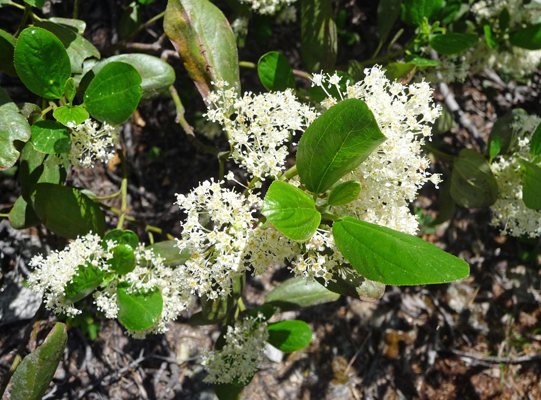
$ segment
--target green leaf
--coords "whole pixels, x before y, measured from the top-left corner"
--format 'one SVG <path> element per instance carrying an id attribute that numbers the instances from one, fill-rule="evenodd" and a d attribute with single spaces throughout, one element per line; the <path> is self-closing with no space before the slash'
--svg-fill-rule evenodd
<path id="1" fill-rule="evenodd" d="M 541 123 L 540 123 L 535 130 L 532 136 L 530 144 L 530 152 L 532 156 L 536 156 L 541 154 Z"/>
<path id="2" fill-rule="evenodd" d="M 63 26 L 81 35 L 83 35 L 85 31 L 86 27 L 86 22 L 82 20 L 58 17 L 53 17 L 48 19 L 49 21 Z"/>
<path id="3" fill-rule="evenodd" d="M 74 303 L 90 295 L 103 282 L 105 274 L 100 268 L 93 266 L 89 263 L 79 266 L 75 274 L 67 285 L 65 291 L 65 299 L 66 303 Z"/>
<path id="4" fill-rule="evenodd" d="M 93 65 L 91 71 L 86 73 L 80 84 L 80 88 L 84 91 L 93 77 L 100 72 L 102 68 L 112 62 L 123 62 L 132 65 L 140 75 L 142 79 L 141 87 L 143 91 L 140 102 L 152 100 L 168 90 L 169 87 L 174 83 L 176 79 L 174 69 L 166 62 L 156 57 L 150 55 L 133 53 L 135 54 L 123 54 L 110 57 L 100 61 Z"/>
<path id="5" fill-rule="evenodd" d="M 333 224 L 333 235 L 337 246 L 353 267 L 362 275 L 368 279 L 390 285 L 418 285 L 450 282 L 468 277 L 470 268 L 466 262 L 417 237 L 387 228 L 348 217 L 344 217 Z"/>
<path id="6" fill-rule="evenodd" d="M 54 110 L 53 115 L 56 120 L 62 124 L 66 126 L 76 126 L 82 123 L 88 119 L 89 115 L 87 111 L 83 108 L 79 106 L 64 106 L 58 108 Z"/>
<path id="7" fill-rule="evenodd" d="M 324 113 L 310 125 L 301 138 L 297 154 L 297 166 L 301 181 L 312 193 L 323 193 L 343 176 L 358 167 L 386 138 L 381 132 L 372 113 L 364 101 L 356 99 L 350 99 L 341 102 L 331 108 Z"/>
<path id="8" fill-rule="evenodd" d="M 155 289 L 147 292 L 131 291 L 131 284 L 127 282 L 120 282 L 117 287 L 118 319 L 128 330 L 135 331 L 140 331 L 150 328 L 156 323 L 162 312 L 163 308 L 163 298 L 159 290 Z"/>
<path id="9" fill-rule="evenodd" d="M 227 317 L 231 311 L 237 304 L 238 299 L 241 297 L 245 282 L 245 274 L 236 278 L 231 289 L 231 292 L 229 296 L 220 296 L 216 299 L 212 300 L 205 296 L 201 296 L 202 314 L 203 318 L 209 321 L 214 321 L 214 323 L 221 323 L 225 317 Z"/>
<path id="10" fill-rule="evenodd" d="M 26 229 L 35 226 L 39 225 L 41 221 L 34 211 L 32 207 L 26 202 L 21 195 L 16 201 L 14 205 L 9 214 L 9 219 L 11 227 L 15 229 Z"/>
<path id="11" fill-rule="evenodd" d="M 431 47 L 440 54 L 449 55 L 456 54 L 466 50 L 477 45 L 479 41 L 479 37 L 475 34 L 463 33 L 449 33 L 445 34 L 440 34 L 432 37 L 429 41 Z"/>
<path id="12" fill-rule="evenodd" d="M 530 162 L 523 159 L 519 159 L 521 167 L 524 172 L 523 179 L 523 192 L 522 199 L 527 208 L 537 210 L 541 210 L 541 168 L 538 166 Z"/>
<path id="13" fill-rule="evenodd" d="M 277 306 L 282 311 L 286 311 L 299 310 L 303 308 L 335 301 L 339 299 L 339 294 L 330 291 L 315 281 L 309 281 L 301 277 L 295 277 L 287 280 L 277 286 L 266 295 L 265 299 L 265 303 Z"/>
<path id="14" fill-rule="evenodd" d="M 483 26 L 484 33 L 485 35 L 485 40 L 487 44 L 490 49 L 494 49 L 498 47 L 498 43 L 495 37 L 495 34 L 492 30 L 491 26 L 487 24 Z"/>
<path id="15" fill-rule="evenodd" d="M 84 105 L 88 112 L 95 118 L 103 122 L 104 121 L 112 125 L 119 125 L 128 119 L 135 110 L 142 96 L 141 77 L 134 67 L 124 62 L 112 62 L 103 67 L 91 82 L 86 91 L 84 97 Z"/>
<path id="16" fill-rule="evenodd" d="M 72 146 L 70 136 L 68 129 L 56 121 L 45 120 L 36 122 L 31 128 L 32 136 L 30 142 L 37 151 L 47 154 L 65 153 L 70 151 Z"/>
<path id="17" fill-rule="evenodd" d="M 136 266 L 136 261 L 134 252 L 134 248 L 127 244 L 120 244 L 112 249 L 113 257 L 107 261 L 113 271 L 121 275 L 124 275 L 134 270 Z"/>
<path id="18" fill-rule="evenodd" d="M 125 39 L 129 37 L 136 32 L 141 25 L 142 21 L 141 13 L 139 4 L 136 2 L 132 2 L 125 8 L 121 16 L 119 23 L 118 30 L 119 36 L 121 39 Z"/>
<path id="19" fill-rule="evenodd" d="M 35 104 L 33 103 L 28 103 L 24 102 L 26 103 L 18 103 L 17 105 L 20 110 L 22 114 L 27 120 L 30 125 L 31 125 L 41 119 L 40 112 L 41 114 L 41 108 Z"/>
<path id="20" fill-rule="evenodd" d="M 289 320 L 270 324 L 268 325 L 269 337 L 267 342 L 282 351 L 287 353 L 299 350 L 309 345 L 312 338 L 312 333 L 310 328 L 304 321 L 296 320 Z"/>
<path id="21" fill-rule="evenodd" d="M 9 169 L 13 166 L 19 157 L 20 153 L 15 144 L 16 141 L 27 142 L 31 136 L 31 129 L 28 122 L 19 109 L 2 88 L 0 86 L 0 150 L 0 171 Z"/>
<path id="22" fill-rule="evenodd" d="M 486 159 L 480 154 L 474 150 L 468 149 L 463 149 L 455 160 L 451 178 L 451 195 L 457 204 L 467 208 L 474 207 L 486 207 L 494 204 L 497 199 L 498 193 L 498 189 L 497 182 Z"/>
<path id="23" fill-rule="evenodd" d="M 25 3 L 37 8 L 41 8 L 44 6 L 45 2 L 45 0 L 24 0 Z"/>
<path id="24" fill-rule="evenodd" d="M 17 75 L 14 64 L 14 54 L 16 42 L 15 38 L 7 32 L 1 29 L 0 30 L 0 71 L 1 71 L 15 78 Z"/>
<path id="25" fill-rule="evenodd" d="M 377 14 L 377 25 L 378 33 L 380 38 L 380 42 L 385 42 L 393 26 L 401 12 L 401 8 L 402 0 L 381 0 L 378 5 Z"/>
<path id="26" fill-rule="evenodd" d="M 177 51 L 180 55 L 189 74 L 204 100 L 212 89 L 211 81 L 226 81 L 240 93 L 240 83 L 237 50 L 235 37 L 227 20 L 221 11 L 208 0 L 169 0 L 164 19 L 164 29 Z"/>
<path id="27" fill-rule="evenodd" d="M 216 395 L 219 400 L 241 400 L 241 396 L 244 386 L 239 386 L 232 383 L 226 384 L 214 384 L 214 391 Z"/>
<path id="28" fill-rule="evenodd" d="M 181 253 L 176 245 L 178 243 L 174 240 L 170 240 L 166 241 L 162 241 L 146 247 L 145 250 L 153 250 L 155 254 L 162 258 L 164 265 L 169 266 L 174 266 L 183 265 L 186 261 L 190 259 L 191 255 L 188 249 L 184 249 Z"/>
<path id="29" fill-rule="evenodd" d="M 510 15 L 508 10 L 505 6 L 501 11 L 498 17 L 498 23 L 499 27 L 502 32 L 506 31 L 509 27 L 510 23 Z"/>
<path id="30" fill-rule="evenodd" d="M 315 201 L 305 192 L 287 183 L 279 181 L 274 181 L 271 185 L 265 197 L 262 213 L 279 231 L 291 240 L 300 241 L 308 240 L 316 231 L 321 221 L 321 214 L 315 209 Z"/>
<path id="31" fill-rule="evenodd" d="M 436 60 L 429 59 L 418 56 L 419 55 L 409 54 L 411 55 L 406 55 L 405 59 L 404 59 L 406 63 L 410 63 L 415 65 L 420 68 L 425 67 L 434 67 L 440 65 L 440 62 Z"/>
<path id="32" fill-rule="evenodd" d="M 344 205 L 349 203 L 357 198 L 361 190 L 361 183 L 352 180 L 341 183 L 332 189 L 327 200 L 327 204 L 330 206 L 335 206 Z"/>
<path id="33" fill-rule="evenodd" d="M 83 72 L 82 64 L 84 60 L 91 57 L 99 58 L 102 56 L 94 45 L 72 29 L 56 23 L 44 20 L 36 23 L 36 25 L 54 34 L 60 41 L 63 45 L 66 51 L 70 61 L 71 73 L 79 73 Z"/>
<path id="34" fill-rule="evenodd" d="M 410 73 L 416 69 L 416 65 L 412 63 L 406 63 L 394 62 L 390 63 L 386 66 L 386 70 L 385 74 L 387 78 L 391 81 L 408 78 L 407 77 Z"/>
<path id="35" fill-rule="evenodd" d="M 288 88 L 295 89 L 295 80 L 292 67 L 286 57 L 279 53 L 274 51 L 264 54 L 259 60 L 257 68 L 260 80 L 267 90 L 272 91 L 284 91 Z"/>
<path id="36" fill-rule="evenodd" d="M 332 70 L 336 62 L 338 43 L 337 32 L 331 0 L 301 0 L 300 4 L 301 8 L 301 50 L 302 58 L 308 72 L 318 72 L 321 70 Z"/>
<path id="37" fill-rule="evenodd" d="M 519 108 L 517 109 L 513 109 L 512 113 L 496 120 L 490 133 L 489 138 L 488 148 L 492 147 L 490 143 L 499 137 L 501 141 L 501 147 L 500 154 L 507 154 L 514 146 L 521 131 L 513 128 L 513 125 L 520 117 L 528 115 L 525 110 Z"/>
<path id="38" fill-rule="evenodd" d="M 79 236 L 83 236 L 91 232 L 103 236 L 105 229 L 105 218 L 99 206 L 78 190 L 74 188 L 48 183 L 39 183 L 34 187 L 34 191 L 31 196 L 33 208 L 46 227 L 58 235 L 68 238 L 75 239 Z"/>
<path id="39" fill-rule="evenodd" d="M 70 77 L 66 82 L 65 86 L 64 87 L 64 94 L 70 104 L 71 105 L 76 94 L 76 88 L 74 79 Z"/>
<path id="40" fill-rule="evenodd" d="M 11 391 L 11 400 L 40 400 L 44 395 L 54 375 L 60 361 L 63 357 L 64 352 L 67 342 L 67 331 L 66 327 L 63 323 L 57 322 L 54 327 L 45 340 L 35 351 L 25 357 L 15 371 Z"/>
<path id="41" fill-rule="evenodd" d="M 63 183 L 66 177 L 66 171 L 65 167 L 57 163 L 53 155 L 49 155 L 36 151 L 29 141 L 22 150 L 21 155 L 19 174 L 21 185 L 21 193 L 26 202 L 32 202 L 30 197 L 36 183 L 50 183 L 59 184 Z"/>
<path id="42" fill-rule="evenodd" d="M 500 137 L 496 137 L 495 139 L 490 142 L 489 155 L 490 159 L 489 160 L 490 164 L 494 158 L 500 153 L 501 149 L 501 139 Z"/>
<path id="43" fill-rule="evenodd" d="M 139 238 L 134 232 L 130 230 L 115 229 L 108 232 L 103 238 L 102 246 L 106 249 L 107 247 L 107 241 L 114 241 L 116 245 L 125 244 L 130 246 L 134 250 L 138 248 L 139 244 Z"/>
<path id="44" fill-rule="evenodd" d="M 432 127 L 432 133 L 434 136 L 439 134 L 444 133 L 449 131 L 456 126 L 456 123 L 453 114 L 448 111 L 447 107 L 443 106 L 441 110 L 441 115 L 437 118 Z"/>
<path id="45" fill-rule="evenodd" d="M 343 264 L 336 267 L 333 271 L 332 280 L 329 280 L 326 284 L 326 289 L 328 290 L 342 295 L 360 299 L 364 301 L 374 302 L 383 296 L 385 289 L 385 284 L 369 280 L 362 276 L 348 264 Z M 321 278 L 316 278 L 321 285 L 325 285 L 325 281 Z"/>
<path id="46" fill-rule="evenodd" d="M 509 40 L 512 45 L 530 50 L 537 50 L 541 49 L 541 23 L 531 25 L 511 33 Z"/>
<path id="47" fill-rule="evenodd" d="M 401 15 L 402 21 L 411 26 L 418 26 L 422 24 L 425 17 L 429 20 L 438 13 L 438 11 L 442 8 L 443 0 L 403 0 L 402 5 L 402 13 Z"/>
<path id="48" fill-rule="evenodd" d="M 52 33 L 44 29 L 37 27 L 26 28 L 20 35 L 15 48 L 14 59 L 15 68 L 20 79 L 29 90 L 39 96 L 49 99 L 58 99 L 62 97 L 66 80 L 70 77 L 71 73 L 70 61 L 67 53 L 61 41 Z"/>
<path id="49" fill-rule="evenodd" d="M 311 86 L 308 90 L 309 96 L 313 101 L 317 102 L 321 102 L 329 97 L 325 91 L 326 90 L 330 95 L 336 99 L 342 99 L 336 87 L 334 85 L 330 88 L 325 88 L 325 90 L 320 86 Z M 342 93 L 346 92 L 348 81 L 351 87 L 355 82 L 351 76 L 342 71 L 337 71 L 336 73 L 341 79 L 339 83 L 340 92 Z"/>
<path id="50" fill-rule="evenodd" d="M 451 195 L 451 189 L 452 183 L 450 179 L 445 180 L 441 189 L 438 195 L 438 216 L 432 225 L 437 225 L 442 223 L 452 218 L 455 212 L 456 204 Z"/>

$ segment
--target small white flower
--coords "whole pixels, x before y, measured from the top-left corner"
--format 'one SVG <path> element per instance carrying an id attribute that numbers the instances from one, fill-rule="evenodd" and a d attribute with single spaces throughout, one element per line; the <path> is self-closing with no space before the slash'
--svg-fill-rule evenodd
<path id="1" fill-rule="evenodd" d="M 119 130 L 118 126 L 113 126 L 103 123 L 100 128 L 98 123 L 88 119 L 82 123 L 72 128 L 71 135 L 72 148 L 68 156 L 71 163 L 76 167 L 93 168 L 95 161 L 100 160 L 104 162 L 110 161 L 114 156 L 114 147 L 118 142 L 117 134 Z"/>

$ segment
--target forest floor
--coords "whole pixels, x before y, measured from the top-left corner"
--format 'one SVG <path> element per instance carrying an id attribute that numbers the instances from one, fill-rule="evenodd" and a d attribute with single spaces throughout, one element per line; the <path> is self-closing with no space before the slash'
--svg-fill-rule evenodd
<path id="1" fill-rule="evenodd" d="M 472 269 L 469 279 L 449 284 L 409 287 L 388 287 L 382 299 L 372 303 L 344 297 L 336 301 L 284 315 L 308 322 L 314 333 L 314 339 L 308 348 L 286 355 L 269 350 L 257 375 L 245 390 L 243 399 L 541 399 L 541 263 L 539 242 L 500 236 L 499 230 L 490 226 L 490 210 L 457 208 L 452 219 L 433 228 L 430 223 L 438 213 L 438 192 L 427 185 L 414 205 L 421 218 L 422 238 L 467 261 Z M 205 374 L 198 357 L 204 349 L 211 349 L 219 333 L 217 326 L 189 326 L 188 319 L 198 306 L 169 326 L 169 332 L 138 341 L 128 337 L 119 322 L 102 319 L 89 300 L 86 306 L 98 335 L 92 341 L 84 325 L 70 328 L 67 349 L 45 399 L 215 399 L 211 386 L 203 382 Z M 201 181 L 218 174 L 218 161 L 210 155 L 198 152 L 186 139 L 185 133 L 175 121 L 176 110 L 172 99 L 164 96 L 142 105 L 123 127 L 121 140 L 129 166 L 129 215 L 179 237 L 182 214 L 175 202 L 175 193 L 185 193 Z M 6 219 L 0 222 L 0 260 L 1 264 L 0 381 L 5 376 L 39 301 L 20 283 L 28 274 L 27 262 L 34 254 L 61 247 L 65 243 L 41 227 L 20 231 L 13 230 Z M 530 82 L 505 82 L 490 72 L 466 79 L 465 85 L 451 86 L 451 94 L 485 141 L 495 120 L 518 107 L 541 116 L 539 71 Z M 85 36 L 104 52 L 116 39 L 115 27 L 121 12 L 117 1 L 83 1 L 80 15 L 89 24 Z M 294 67 L 301 67 L 298 43 L 290 38 L 300 38 L 299 28 L 294 25 L 272 25 L 275 34 L 263 44 L 254 39 L 238 52 L 240 60 L 255 62 L 267 51 L 276 50 L 286 55 Z M 98 164 L 93 170 L 72 170 L 67 184 L 91 190 L 100 197 L 119 191 L 121 171 L 118 159 L 107 165 Z M 205 107 L 178 58 L 173 56 L 168 59 L 178 73 L 176 86 L 187 110 L 187 119 L 198 128 Z M 246 306 L 261 305 L 267 292 L 290 276 L 286 266 L 273 266 L 263 276 L 249 277 L 244 291 Z M 433 139 L 454 155 L 466 147 L 479 149 L 476 141 L 467 130 L 458 125 Z M 360 7 L 349 1 L 345 9 L 353 16 L 350 28 L 365 37 L 374 33 L 374 6 Z M 11 206 L 20 194 L 17 175 L 0 174 L 0 212 Z M 33 101 L 18 81 L 0 74 L 0 84 L 16 102 Z M 241 74 L 243 90 L 264 91 L 254 70 L 242 69 Z M 137 43 L 153 43 L 164 33 L 160 21 L 136 37 Z M 21 13 L 2 11 L 0 25 L 4 30 L 16 31 Z M 39 341 L 53 326 L 57 317 L 47 313 L 37 330 Z M 53 5 L 49 15 L 70 16 L 68 2 Z M 148 18 L 166 9 L 163 0 L 145 8 Z M 148 243 L 148 234 L 137 225 L 127 225 Z M 166 40 L 153 55 L 174 49 Z M 432 167 L 436 173 L 446 170 L 437 159 Z M 362 43 L 351 54 L 367 52 Z M 117 222 L 113 214 L 107 216 L 111 226 Z M 442 94 L 436 90 L 436 99 L 445 104 Z M 118 206 L 118 198 L 109 200 L 109 205 Z M 225 140 L 217 144 L 226 149 Z M 155 234 L 156 241 L 166 239 Z"/>

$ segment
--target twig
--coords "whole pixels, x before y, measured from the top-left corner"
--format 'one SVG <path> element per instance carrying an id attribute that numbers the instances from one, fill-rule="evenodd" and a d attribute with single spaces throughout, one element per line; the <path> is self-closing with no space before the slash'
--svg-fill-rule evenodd
<path id="1" fill-rule="evenodd" d="M 121 200 L 121 208 L 119 216 L 118 224 L 117 225 L 117 229 L 123 229 L 124 222 L 127 210 L 127 194 L 128 178 L 127 165 L 125 157 L 122 150 L 119 150 L 118 153 L 120 158 L 122 169 L 121 194 L 122 195 Z"/>
<path id="2" fill-rule="evenodd" d="M 364 348 L 371 336 L 372 332 L 371 330 L 368 334 L 359 348 L 348 364 L 344 372 L 344 374 L 346 377 L 349 371 L 349 370 L 353 364 L 360 353 Z"/>
<path id="3" fill-rule="evenodd" d="M 295 69 L 293 69 L 293 73 L 297 76 L 311 81 L 312 79 L 312 74 L 311 74 L 307 72 Z M 255 63 L 247 61 L 239 61 L 239 67 L 247 68 L 252 69 L 257 69 L 257 65 Z"/>
<path id="4" fill-rule="evenodd" d="M 509 357 L 500 357 L 488 356 L 484 357 L 476 354 L 463 352 L 458 350 L 439 348 L 441 349 L 436 350 L 441 353 L 447 353 L 455 355 L 461 357 L 469 358 L 474 360 L 483 362 L 488 363 L 497 363 L 516 364 L 530 362 L 534 361 L 541 360 L 541 354 L 537 354 L 529 356 Z"/>

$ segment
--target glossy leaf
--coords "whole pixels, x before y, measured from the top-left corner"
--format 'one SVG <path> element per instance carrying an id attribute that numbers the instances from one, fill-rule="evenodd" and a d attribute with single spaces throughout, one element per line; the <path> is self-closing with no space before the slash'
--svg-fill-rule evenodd
<path id="1" fill-rule="evenodd" d="M 56 17 L 52 17 L 47 20 L 63 26 L 81 35 L 83 35 L 85 31 L 86 27 L 86 22 L 82 20 L 69 18 Z"/>
<path id="2" fill-rule="evenodd" d="M 9 214 L 9 219 L 11 227 L 15 229 L 26 229 L 41 224 L 41 221 L 34 211 L 31 205 L 30 206 L 21 195 L 16 201 L 14 205 Z"/>
<path id="3" fill-rule="evenodd" d="M 44 20 L 36 23 L 36 25 L 53 33 L 62 43 L 66 51 L 70 61 L 71 71 L 73 73 L 81 73 L 83 70 L 82 65 L 85 59 L 93 57 L 100 59 L 101 55 L 95 46 L 81 35 L 76 32 L 71 28 L 52 22 Z"/>
<path id="4" fill-rule="evenodd" d="M 264 54 L 259 60 L 257 67 L 260 80 L 267 90 L 272 91 L 284 91 L 288 88 L 295 89 L 295 80 L 292 67 L 286 57 L 279 53 L 274 51 Z"/>
<path id="5" fill-rule="evenodd" d="M 342 183 L 341 183 L 332 189 L 327 200 L 327 204 L 331 206 L 336 206 L 343 205 L 347 204 L 356 199 L 361 191 L 361 184 L 356 181 L 347 181 Z"/>
<path id="6" fill-rule="evenodd" d="M 60 361 L 63 357 L 64 352 L 67 342 L 67 330 L 65 325 L 58 321 L 43 343 L 34 351 L 25 357 L 15 371 L 11 391 L 11 400 L 40 400 L 44 395 L 54 375 Z"/>
<path id="7" fill-rule="evenodd" d="M 14 64 L 14 54 L 16 42 L 15 38 L 10 34 L 4 30 L 0 29 L 0 71 L 1 71 L 15 78 L 17 75 Z"/>
<path id="8" fill-rule="evenodd" d="M 169 266 L 174 266 L 183 265 L 186 261 L 190 259 L 191 255 L 188 249 L 184 249 L 181 253 L 176 245 L 177 244 L 176 240 L 168 240 L 166 241 L 162 241 L 146 247 L 145 250 L 153 250 L 155 254 L 162 258 L 164 265 Z"/>
<path id="9" fill-rule="evenodd" d="M 528 161 L 521 159 L 519 159 L 521 167 L 524 172 L 523 179 L 523 192 L 522 199 L 527 208 L 537 210 L 541 210 L 541 168 L 538 166 Z"/>
<path id="10" fill-rule="evenodd" d="M 37 8 L 41 8 L 44 6 L 45 2 L 45 0 L 24 0 L 25 3 Z"/>
<path id="11" fill-rule="evenodd" d="M 390 285 L 417 285 L 449 282 L 466 278 L 469 274 L 469 267 L 467 263 L 460 259 L 417 237 L 377 225 L 362 221 L 349 217 L 344 217 L 334 223 L 332 230 L 336 245 L 352 266 L 363 276 L 370 280 Z"/>
<path id="12" fill-rule="evenodd" d="M 531 25 L 511 33 L 509 39 L 510 43 L 515 46 L 526 49 L 531 50 L 537 50 L 541 49 L 541 23 L 536 23 L 538 24 Z"/>
<path id="13" fill-rule="evenodd" d="M 486 207 L 494 204 L 497 199 L 498 193 L 498 188 L 496 180 L 487 161 L 482 155 L 475 151 L 470 149 L 463 149 L 455 160 L 451 178 L 451 195 L 457 204 L 467 208 L 472 207 Z"/>
<path id="14" fill-rule="evenodd" d="M 66 170 L 63 165 L 57 163 L 53 155 L 49 155 L 36 151 L 29 141 L 23 149 L 21 153 L 19 176 L 21 184 L 21 193 L 26 202 L 31 202 L 30 196 L 36 183 L 50 183 L 59 184 L 63 183 L 66 177 Z"/>
<path id="15" fill-rule="evenodd" d="M 530 144 L 530 152 L 532 156 L 536 156 L 541 154 L 541 123 L 540 123 L 535 130 L 532 136 Z"/>
<path id="16" fill-rule="evenodd" d="M 136 32 L 142 23 L 142 19 L 139 5 L 135 0 L 126 7 L 122 13 L 119 23 L 118 30 L 119 36 L 121 39 L 125 39 L 129 37 Z"/>
<path id="17" fill-rule="evenodd" d="M 300 241 L 308 240 L 316 231 L 321 221 L 321 214 L 316 210 L 314 200 L 305 192 L 287 183 L 279 181 L 274 181 L 271 185 L 265 197 L 262 213 L 279 231 L 291 240 Z"/>
<path id="18" fill-rule="evenodd" d="M 88 119 L 89 115 L 87 111 L 83 108 L 79 106 L 64 106 L 58 108 L 54 110 L 53 115 L 55 119 L 60 123 L 66 126 L 76 126 L 82 123 Z"/>
<path id="19" fill-rule="evenodd" d="M 111 125 L 119 125 L 128 119 L 135 110 L 142 96 L 141 77 L 134 67 L 124 62 L 112 62 L 103 67 L 91 82 L 86 91 L 84 97 L 84 105 L 87 110 L 95 119 L 106 122 Z"/>
<path id="20" fill-rule="evenodd" d="M 89 72 L 86 73 L 80 85 L 80 89 L 85 89 L 93 77 L 101 71 L 101 69 L 112 62 L 123 62 L 129 64 L 135 68 L 141 77 L 141 81 L 142 94 L 140 102 L 152 100 L 168 90 L 169 87 L 174 83 L 176 79 L 174 69 L 166 62 L 157 57 L 149 55 L 135 53 L 133 54 L 123 54 L 109 57 L 94 64 Z"/>
<path id="21" fill-rule="evenodd" d="M 386 139 L 380 130 L 374 116 L 364 101 L 356 99 L 349 99 L 339 103 L 325 112 L 309 126 L 301 138 L 297 154 L 297 166 L 301 181 L 310 192 L 317 193 L 323 193 L 343 176 L 356 168 Z"/>
<path id="22" fill-rule="evenodd" d="M 39 96 L 49 99 L 57 99 L 61 98 L 64 92 L 64 86 L 71 73 L 70 60 L 62 42 L 53 34 L 47 30 L 37 27 L 32 27 L 24 30 L 19 36 L 15 50 L 14 57 L 14 62 L 17 73 L 21 80 L 28 89 Z"/>
<path id="23" fill-rule="evenodd" d="M 393 26 L 401 12 L 401 8 L 402 0 L 382 0 L 378 2 L 377 17 L 377 27 L 379 36 L 381 42 L 385 42 Z"/>
<path id="24" fill-rule="evenodd" d="M 508 29 L 510 24 L 510 15 L 508 10 L 505 6 L 501 11 L 498 17 L 498 24 L 501 31 L 504 31 Z"/>
<path id="25" fill-rule="evenodd" d="M 402 5 L 402 12 L 401 17 L 404 22 L 409 25 L 413 26 L 417 26 L 421 25 L 425 17 L 429 20 L 442 8 L 443 0 L 403 0 Z"/>
<path id="26" fill-rule="evenodd" d="M 56 121 L 45 120 L 36 122 L 31 128 L 32 136 L 30 142 L 37 151 L 47 154 L 65 153 L 70 151 L 72 146 L 70 136 L 68 129 Z"/>
<path id="27" fill-rule="evenodd" d="M 204 100 L 212 89 L 211 81 L 226 81 L 240 93 L 240 83 L 237 50 L 235 37 L 227 20 L 221 11 L 208 0 L 169 0 L 164 19 L 164 29 L 177 51 L 180 55 L 189 74 Z"/>
<path id="28" fill-rule="evenodd" d="M 299 310 L 303 308 L 335 301 L 339 299 L 339 294 L 330 291 L 315 281 L 309 281 L 301 277 L 294 277 L 283 282 L 268 293 L 265 298 L 265 303 L 274 305 L 280 308 L 281 311 L 286 311 Z"/>
<path id="29" fill-rule="evenodd" d="M 328 290 L 342 295 L 360 299 L 364 301 L 375 302 L 384 295 L 386 285 L 382 283 L 369 280 L 364 277 L 348 264 L 343 264 L 334 268 L 333 272 L 332 279 L 327 282 L 325 287 Z M 325 281 L 321 278 L 316 278 L 321 285 L 325 285 Z"/>
<path id="30" fill-rule="evenodd" d="M 29 123 L 31 125 L 41 119 L 40 115 L 41 111 L 40 107 L 33 103 L 29 103 L 25 102 L 26 103 L 18 103 L 17 105 L 19 109 L 22 114 L 27 120 Z"/>
<path id="31" fill-rule="evenodd" d="M 268 327 L 269 337 L 267 342 L 282 351 L 287 353 L 299 350 L 309 345 L 312 338 L 312 333 L 310 328 L 304 321 L 296 320 L 288 320 L 269 324 Z"/>
<path id="32" fill-rule="evenodd" d="M 245 387 L 236 385 L 232 383 L 226 384 L 214 384 L 214 391 L 216 395 L 219 400 L 241 400 L 242 389 Z"/>
<path id="33" fill-rule="evenodd" d="M 483 26 L 483 28 L 485 36 L 485 40 L 487 44 L 490 49 L 494 49 L 498 47 L 498 42 L 494 33 L 491 26 L 487 24 Z"/>
<path id="34" fill-rule="evenodd" d="M 107 261 L 110 266 L 112 271 L 116 272 L 117 274 L 124 275 L 134 270 L 136 266 L 136 261 L 134 252 L 134 248 L 127 244 L 121 244 L 111 249 L 113 257 Z"/>
<path id="35" fill-rule="evenodd" d="M 158 321 L 163 309 L 163 297 L 158 289 L 146 292 L 131 291 L 131 284 L 127 282 L 120 282 L 117 287 L 118 320 L 127 328 L 132 331 L 139 331 L 147 329 L 151 327 Z"/>
<path id="36" fill-rule="evenodd" d="M 301 10 L 301 48 L 302 58 L 306 69 L 310 72 L 320 72 L 320 70 L 328 70 L 333 68 L 336 62 L 338 43 L 337 32 L 331 0 L 301 0 L 300 4 Z"/>
<path id="37" fill-rule="evenodd" d="M 488 161 L 491 162 L 499 153 L 500 155 L 501 147 L 501 139 L 500 137 L 496 137 L 495 139 L 490 142 L 489 153 L 490 160 Z"/>
<path id="38" fill-rule="evenodd" d="M 134 232 L 130 230 L 115 229 L 108 232 L 103 238 L 102 246 L 105 248 L 107 247 L 107 241 L 114 241 L 116 245 L 125 244 L 130 246 L 134 250 L 138 248 L 139 244 L 139 238 Z"/>
<path id="39" fill-rule="evenodd" d="M 19 157 L 20 153 L 15 144 L 16 141 L 27 142 L 31 136 L 31 129 L 28 122 L 14 102 L 10 98 L 0 86 L 0 150 L 0 171 L 9 169 L 13 166 Z"/>
<path id="40" fill-rule="evenodd" d="M 436 51 L 441 54 L 448 55 L 456 54 L 466 50 L 477 45 L 479 41 L 479 37 L 475 34 L 463 33 L 449 33 L 441 35 L 436 35 L 429 40 L 430 46 Z"/>
<path id="41" fill-rule="evenodd" d="M 411 54 L 406 56 L 404 60 L 405 60 L 406 63 L 410 63 L 422 68 L 423 67 L 432 67 L 440 65 L 440 62 L 436 60 L 429 59 L 418 56 L 418 55 Z"/>
<path id="42" fill-rule="evenodd" d="M 74 188 L 48 183 L 37 183 L 31 196 L 33 208 L 46 227 L 58 235 L 68 238 L 75 239 L 79 236 L 83 236 L 91 232 L 103 236 L 105 228 L 105 218 L 99 206 L 78 190 Z"/>
<path id="43" fill-rule="evenodd" d="M 407 79 L 408 75 L 414 71 L 417 65 L 410 63 L 392 62 L 394 63 L 389 63 L 386 67 L 385 76 L 391 81 L 403 79 Z"/>
<path id="44" fill-rule="evenodd" d="M 65 299 L 66 303 L 74 303 L 86 297 L 96 290 L 103 281 L 106 273 L 99 268 L 87 263 L 87 264 L 79 266 L 75 274 L 67 285 L 65 291 Z"/>
<path id="45" fill-rule="evenodd" d="M 64 94 L 66 98 L 70 104 L 71 105 L 76 94 L 76 88 L 74 79 L 70 77 L 66 82 L 64 88 Z"/>
<path id="46" fill-rule="evenodd" d="M 432 127 L 432 135 L 436 135 L 447 132 L 456 126 L 456 123 L 453 115 L 445 106 L 442 107 L 440 116 L 437 118 Z"/>
<path id="47" fill-rule="evenodd" d="M 500 154 L 507 154 L 514 146 L 518 138 L 520 131 L 517 131 L 513 126 L 517 119 L 528 114 L 524 110 L 519 108 L 517 109 L 513 109 L 512 113 L 496 120 L 489 135 L 489 139 L 488 148 L 492 147 L 490 143 L 498 137 L 501 141 L 501 145 Z"/>

